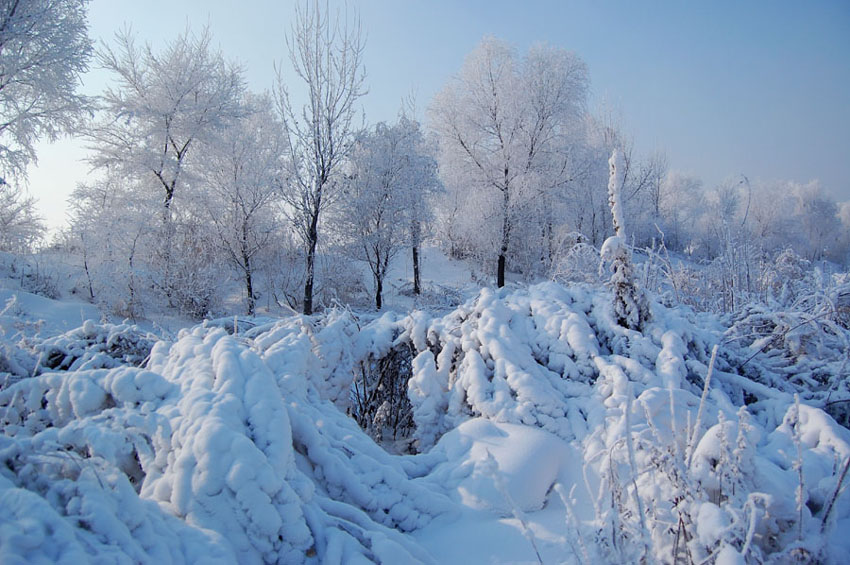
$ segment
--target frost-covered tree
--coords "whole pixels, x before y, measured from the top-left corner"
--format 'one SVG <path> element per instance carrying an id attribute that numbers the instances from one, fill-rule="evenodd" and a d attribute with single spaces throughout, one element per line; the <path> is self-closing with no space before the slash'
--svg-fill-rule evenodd
<path id="1" fill-rule="evenodd" d="M 89 106 L 89 101 L 76 92 L 82 74 L 86 72 L 92 49 L 86 17 L 88 0 L 4 0 L 0 5 L 0 181 L 5 182 L 11 177 L 23 177 L 28 164 L 36 160 L 34 145 L 39 138 L 56 139 L 60 134 L 74 130 Z"/>
<path id="2" fill-rule="evenodd" d="M 188 29 L 157 53 L 150 44 L 139 48 L 131 31 L 126 29 L 116 34 L 116 48 L 104 47 L 98 54 L 99 63 L 114 75 L 118 85 L 107 88 L 101 99 L 101 117 L 87 130 L 93 153 L 89 160 L 97 168 L 109 167 L 129 177 L 141 179 L 161 196 L 164 220 L 169 221 L 173 218 L 172 204 L 184 178 L 191 153 L 198 144 L 211 141 L 243 113 L 240 101 L 244 89 L 241 69 L 210 48 L 212 37 L 206 28 L 197 36 Z"/>
<path id="3" fill-rule="evenodd" d="M 101 178 L 78 186 L 69 200 L 70 210 L 69 248 L 78 250 L 81 257 L 84 277 L 82 283 L 86 297 L 104 309 L 135 320 L 144 315 L 146 305 L 153 303 L 150 288 L 150 270 L 159 232 L 157 222 L 150 222 L 152 208 L 156 209 L 158 202 L 152 193 L 142 190 L 119 175 L 111 175 L 108 170 Z"/>
<path id="4" fill-rule="evenodd" d="M 839 261 L 843 258 L 838 250 L 840 241 L 841 227 L 841 221 L 838 214 L 839 210 L 838 206 L 832 198 L 825 194 L 817 181 L 813 181 L 803 185 L 793 185 L 792 192 L 795 202 L 796 223 L 802 237 L 803 244 L 801 252 L 811 260 L 832 259 Z"/>
<path id="5" fill-rule="evenodd" d="M 125 188 L 145 192 L 159 200 L 147 212 L 147 222 L 158 215 L 157 236 L 150 243 L 153 250 L 146 265 L 150 283 L 167 298 L 169 305 L 193 316 L 203 316 L 215 291 L 215 266 L 210 264 L 212 238 L 190 198 L 188 187 L 201 176 L 193 168 L 193 160 L 202 144 L 213 144 L 232 123 L 244 114 L 240 99 L 244 90 L 241 68 L 212 49 L 208 29 L 197 35 L 187 30 L 157 52 L 150 44 L 139 48 L 130 30 L 116 34 L 116 48 L 104 47 L 99 54 L 100 65 L 113 73 L 117 83 L 102 94 L 100 114 L 87 130 L 91 151 L 90 162 Z"/>
<path id="6" fill-rule="evenodd" d="M 41 217 L 37 214 L 34 197 L 24 195 L 7 184 L 2 184 L 0 188 L 0 251 L 15 253 L 25 253 L 31 251 L 33 247 L 44 235 L 45 227 Z"/>
<path id="7" fill-rule="evenodd" d="M 423 152 L 423 143 L 419 123 L 402 116 L 396 124 L 378 123 L 374 130 L 361 135 L 352 154 L 353 171 L 345 193 L 345 209 L 341 211 L 339 222 L 355 250 L 355 256 L 366 261 L 373 276 L 376 309 L 381 309 L 383 285 L 391 259 L 406 246 L 413 248 L 414 272 L 414 288 L 418 287 L 419 268 L 418 255 L 426 198 L 437 186 L 436 167 L 433 159 Z"/>
<path id="8" fill-rule="evenodd" d="M 278 70 L 277 95 L 278 107 L 284 126 L 288 168 L 284 196 L 288 203 L 292 222 L 304 244 L 306 255 L 306 270 L 303 307 L 304 314 L 312 314 L 315 267 L 321 215 L 338 193 L 341 186 L 341 166 L 350 152 L 356 131 L 356 102 L 365 93 L 363 63 L 364 40 L 356 16 L 352 21 L 337 14 L 334 18 L 320 9 L 318 1 L 308 2 L 297 8 L 291 31 L 287 38 L 289 58 L 296 77 L 306 89 L 307 101 L 299 107 L 292 99 L 282 72 Z"/>
<path id="9" fill-rule="evenodd" d="M 661 190 L 664 195 L 660 210 L 663 223 L 659 226 L 665 234 L 665 244 L 671 249 L 683 251 L 691 244 L 705 206 L 705 200 L 702 181 L 695 177 L 676 171 L 667 172 Z"/>
<path id="10" fill-rule="evenodd" d="M 505 284 L 506 263 L 512 239 L 530 198 L 537 197 L 541 190 L 541 180 L 563 172 L 564 160 L 562 152 L 564 137 L 582 114 L 587 90 L 587 74 L 585 64 L 573 54 L 563 50 L 542 46 L 534 47 L 521 59 L 508 44 L 488 37 L 467 58 L 460 72 L 436 95 L 431 108 L 432 122 L 439 135 L 442 173 L 450 187 L 474 193 L 461 202 L 469 207 L 464 213 L 479 220 L 482 213 L 488 221 L 479 223 L 479 230 L 484 229 L 497 253 L 497 286 Z"/>
<path id="11" fill-rule="evenodd" d="M 625 179 L 625 164 L 621 152 L 615 149 L 609 160 L 610 171 L 608 189 L 610 207 L 615 235 L 608 238 L 602 246 L 601 253 L 603 261 L 610 263 L 612 272 L 610 283 L 614 293 L 614 315 L 618 324 L 629 329 L 640 330 L 651 315 L 645 294 L 635 285 L 631 255 L 625 235 L 625 226 L 622 202 L 622 190 Z"/>
<path id="12" fill-rule="evenodd" d="M 283 167 L 282 158 L 283 143 L 282 130 L 273 111 L 271 100 L 266 96 L 248 96 L 245 104 L 251 113 L 227 130 L 226 134 L 209 146 L 202 159 L 205 180 L 197 197 L 207 211 L 207 217 L 215 227 L 219 246 L 227 259 L 240 272 L 245 285 L 247 315 L 254 315 L 255 301 L 256 258 L 271 244 L 277 229 L 275 213 Z"/>
<path id="13" fill-rule="evenodd" d="M 413 294 L 421 294 L 421 275 L 420 248 L 428 226 L 432 219 L 433 197 L 444 190 L 438 175 L 437 163 L 434 157 L 436 150 L 432 143 L 428 142 L 423 135 L 418 121 L 402 116 L 397 126 L 406 132 L 405 155 L 406 166 L 405 179 L 405 217 L 408 233 L 408 243 L 410 247 L 413 273 Z"/>

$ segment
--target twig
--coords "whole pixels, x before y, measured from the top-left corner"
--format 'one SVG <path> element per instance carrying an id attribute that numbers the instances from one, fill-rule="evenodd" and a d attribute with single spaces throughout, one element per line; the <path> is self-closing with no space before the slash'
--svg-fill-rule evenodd
<path id="1" fill-rule="evenodd" d="M 850 455 L 848 455 L 844 466 L 840 475 L 834 491 L 827 506 L 822 522 L 821 529 L 822 534 L 825 532 L 829 518 L 835 503 L 840 493 L 842 484 L 850 468 Z"/>
<path id="2" fill-rule="evenodd" d="M 686 467 L 690 468 L 692 461 L 695 448 L 695 444 L 701 423 L 702 416 L 710 385 L 711 378 L 713 373 L 716 357 L 718 349 L 718 345 L 714 345 L 706 377 L 695 424 L 687 447 L 688 453 L 688 458 Z"/>

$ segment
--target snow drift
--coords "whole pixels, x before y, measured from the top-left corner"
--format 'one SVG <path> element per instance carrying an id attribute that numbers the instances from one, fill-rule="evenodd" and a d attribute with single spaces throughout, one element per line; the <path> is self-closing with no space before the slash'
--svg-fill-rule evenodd
<path id="1" fill-rule="evenodd" d="M 387 314 L 367 324 L 344 310 L 262 324 L 238 336 L 204 324 L 181 332 L 174 343 L 156 342 L 142 368 L 116 355 L 103 362 L 21 378 L 0 390 L 0 499 L 7 510 L 0 519 L 0 556 L 5 560 L 39 561 L 300 562 L 427 562 L 468 559 L 470 549 L 446 545 L 447 527 L 474 540 L 476 524 L 497 524 L 503 542 L 472 550 L 482 561 L 525 560 L 588 562 L 785 562 L 793 558 L 840 563 L 850 544 L 840 533 L 850 527 L 850 499 L 843 493 L 850 434 L 822 411 L 799 401 L 794 388 L 774 389 L 768 381 L 788 373 L 770 374 L 770 363 L 760 363 L 758 380 L 748 373 L 752 348 L 730 340 L 721 319 L 652 304 L 652 318 L 639 333 L 616 325 L 610 293 L 545 284 L 517 290 L 487 290 L 444 316 Z M 412 422 L 411 455 L 390 455 L 348 415 L 362 409 L 358 381 L 379 396 L 389 385 L 383 377 L 366 384 L 369 365 L 403 349 L 410 359 L 381 367 L 401 372 Z M 110 332 L 90 324 L 54 343 L 64 343 Z M 714 346 L 720 351 L 709 371 Z"/>

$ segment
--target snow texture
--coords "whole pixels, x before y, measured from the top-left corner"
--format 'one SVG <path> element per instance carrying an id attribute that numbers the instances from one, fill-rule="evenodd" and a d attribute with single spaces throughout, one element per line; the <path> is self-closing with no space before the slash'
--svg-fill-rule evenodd
<path id="1" fill-rule="evenodd" d="M 143 360 L 118 354 L 95 364 L 111 336 L 130 332 L 88 322 L 77 330 L 31 342 L 29 352 L 60 343 L 74 360 L 9 380 L 0 389 L 0 504 L 0 562 L 132 562 L 289 563 L 529 561 L 602 562 L 649 562 L 784 563 L 797 558 L 839 564 L 849 549 L 850 503 L 841 474 L 850 458 L 850 433 L 822 410 L 795 400 L 794 391 L 771 388 L 770 362 L 759 362 L 761 382 L 749 378 L 751 347 L 729 342 L 724 320 L 652 304 L 654 315 L 639 333 L 619 325 L 607 291 L 548 283 L 520 289 L 487 290 L 441 317 L 418 310 L 405 316 L 386 314 L 366 324 L 347 310 L 266 322 L 234 335 L 211 323 L 180 331 L 173 342 L 157 341 Z M 415 455 L 391 455 L 349 418 L 353 377 L 364 360 L 381 358 L 402 344 L 413 351 L 407 394 L 413 411 Z M 705 395 L 712 347 L 720 348 Z M 6 341 L 7 351 L 20 350 L 20 342 Z"/>

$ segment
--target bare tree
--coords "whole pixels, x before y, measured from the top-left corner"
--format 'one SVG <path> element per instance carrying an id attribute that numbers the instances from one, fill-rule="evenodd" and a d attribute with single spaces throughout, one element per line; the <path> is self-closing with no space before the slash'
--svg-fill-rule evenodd
<path id="1" fill-rule="evenodd" d="M 298 7 L 291 32 L 287 37 L 289 56 L 295 75 L 306 87 L 307 101 L 299 108 L 294 105 L 280 68 L 278 68 L 277 96 L 278 108 L 283 121 L 289 163 L 287 180 L 283 192 L 290 209 L 291 219 L 306 248 L 306 271 L 303 310 L 304 314 L 312 314 L 315 263 L 319 234 L 320 217 L 340 188 L 341 165 L 350 152 L 355 135 L 356 101 L 365 93 L 363 63 L 364 42 L 358 18 L 340 17 L 339 12 L 331 20 L 327 6 L 322 11 L 317 0 Z"/>
<path id="2" fill-rule="evenodd" d="M 75 92 L 82 76 L 87 70 L 92 46 L 87 34 L 86 7 L 88 0 L 4 0 L 0 5 L 0 173 L 0 181 L 5 183 L 9 177 L 23 177 L 28 164 L 36 160 L 34 144 L 40 138 L 56 139 L 61 133 L 73 130 L 89 105 L 89 100 Z"/>

